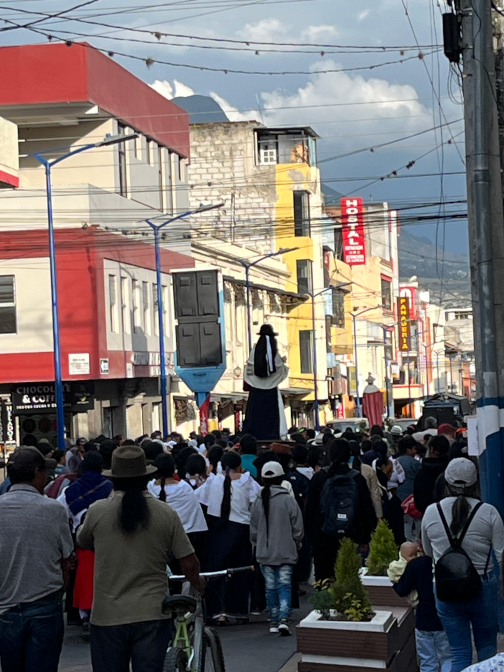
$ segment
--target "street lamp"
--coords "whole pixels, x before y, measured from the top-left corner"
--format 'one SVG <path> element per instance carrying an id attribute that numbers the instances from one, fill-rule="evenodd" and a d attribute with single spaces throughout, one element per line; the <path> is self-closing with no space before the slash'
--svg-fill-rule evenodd
<path id="1" fill-rule="evenodd" d="M 91 149 L 116 144 L 137 138 L 139 134 L 108 136 L 101 142 L 87 144 L 76 148 L 52 160 L 46 159 L 42 154 L 52 153 L 69 147 L 63 147 L 32 154 L 44 167 L 46 179 L 47 208 L 48 220 L 49 246 L 51 293 L 53 341 L 57 426 L 58 449 L 64 449 L 65 430 L 64 423 L 64 405 L 61 358 L 60 341 L 56 259 L 52 197 L 52 188 L 51 171 L 54 166 L 70 157 Z"/>
<path id="2" fill-rule="evenodd" d="M 382 305 L 377 305 L 363 310 L 357 313 L 353 312 L 349 314 L 352 316 L 353 324 L 354 348 L 355 369 L 356 383 L 356 391 L 357 409 L 358 417 L 362 417 L 362 412 L 359 394 L 358 364 L 357 341 L 357 317 L 369 311 L 378 309 L 382 307 Z"/>
<path id="3" fill-rule="evenodd" d="M 236 259 L 236 261 L 242 265 L 245 270 L 246 292 L 247 314 L 248 345 L 249 353 L 252 351 L 252 320 L 250 296 L 250 268 L 267 259 L 288 253 L 300 249 L 297 247 L 293 248 L 281 248 L 277 251 L 262 256 L 253 262 L 249 262 L 248 260 Z"/>
<path id="4" fill-rule="evenodd" d="M 387 416 L 390 417 L 390 389 L 389 364 L 387 354 L 388 342 L 387 337 L 387 333 L 391 333 L 394 329 L 394 325 L 382 324 L 383 334 L 384 355 L 385 371 L 385 378 L 386 400 Z"/>
<path id="5" fill-rule="evenodd" d="M 147 219 L 145 221 L 151 228 L 154 233 L 155 257 L 157 285 L 157 299 L 159 330 L 160 370 L 161 396 L 162 413 L 163 435 L 167 436 L 169 431 L 168 420 L 167 397 L 166 359 L 165 346 L 164 323 L 164 312 L 162 287 L 160 249 L 160 230 L 169 224 L 194 214 L 196 214 L 223 207 L 224 203 L 220 203 L 215 205 L 202 205 L 197 209 L 181 213 L 164 221 L 160 224 L 156 224 L 154 221 Z M 162 218 L 167 215 L 161 215 L 157 218 Z"/>

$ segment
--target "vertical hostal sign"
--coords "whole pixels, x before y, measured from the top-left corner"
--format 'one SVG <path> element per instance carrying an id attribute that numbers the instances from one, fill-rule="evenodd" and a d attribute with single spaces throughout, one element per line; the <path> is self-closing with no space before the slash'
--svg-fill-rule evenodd
<path id="1" fill-rule="evenodd" d="M 342 222 L 343 244 L 344 262 L 350 265 L 364 265 L 366 262 L 366 254 L 364 228 L 363 213 L 363 198 L 341 198 L 341 216 Z"/>

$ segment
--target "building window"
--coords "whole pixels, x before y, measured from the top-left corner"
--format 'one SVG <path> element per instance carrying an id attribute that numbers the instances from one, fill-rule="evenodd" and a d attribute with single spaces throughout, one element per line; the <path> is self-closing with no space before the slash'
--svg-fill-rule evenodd
<path id="1" fill-rule="evenodd" d="M 140 285 L 138 280 L 134 279 L 132 281 L 133 309 L 133 324 L 134 332 L 137 333 L 141 330 L 141 326 L 140 299 Z"/>
<path id="2" fill-rule="evenodd" d="M 151 323 L 150 316 L 150 300 L 149 283 L 145 281 L 142 284 L 142 296 L 143 318 L 144 330 L 147 335 L 151 334 L 150 333 L 150 327 Z"/>
<path id="3" fill-rule="evenodd" d="M 117 284 L 115 275 L 109 275 L 109 300 L 110 322 L 110 330 L 114 333 L 118 333 L 118 315 L 117 292 Z"/>
<path id="4" fill-rule="evenodd" d="M 301 373 L 309 374 L 313 372 L 313 332 L 310 330 L 299 331 L 300 359 L 300 367 Z"/>
<path id="5" fill-rule="evenodd" d="M 117 144 L 118 150 L 119 174 L 119 194 L 124 197 L 127 197 L 127 171 L 126 148 L 126 142 L 121 142 Z M 126 127 L 122 124 L 118 123 L 118 130 L 120 135 L 126 135 Z"/>
<path id="6" fill-rule="evenodd" d="M 15 281 L 13 275 L 7 275 L 5 276 L 0 276 L 0 334 L 17 333 L 15 294 Z"/>
<path id="7" fill-rule="evenodd" d="M 297 260 L 296 264 L 297 270 L 297 290 L 299 294 L 309 294 L 312 290 L 312 260 Z"/>
<path id="8" fill-rule="evenodd" d="M 391 310 L 392 308 L 391 281 L 383 277 L 381 279 L 381 291 L 382 305 L 384 309 Z"/>
<path id="9" fill-rule="evenodd" d="M 310 237 L 310 219 L 309 196 L 309 192 L 303 191 L 293 191 L 294 207 L 294 221 L 295 237 Z"/>
<path id="10" fill-rule="evenodd" d="M 121 277 L 121 306 L 122 324 L 122 328 L 124 333 L 130 333 L 130 310 L 129 287 L 129 279 L 126 277 Z"/>
<path id="11" fill-rule="evenodd" d="M 344 303 L 345 295 L 343 291 L 336 289 L 332 289 L 332 324 L 337 327 L 344 328 L 345 324 L 345 308 Z"/>
<path id="12" fill-rule="evenodd" d="M 152 295 L 153 317 L 153 331 L 154 335 L 158 336 L 158 305 L 157 288 L 157 284 L 152 284 Z"/>
<path id="13" fill-rule="evenodd" d="M 335 252 L 334 253 L 335 259 L 342 261 L 344 260 L 343 253 L 343 238 L 342 229 L 343 228 L 339 227 L 334 229 L 334 248 Z"/>

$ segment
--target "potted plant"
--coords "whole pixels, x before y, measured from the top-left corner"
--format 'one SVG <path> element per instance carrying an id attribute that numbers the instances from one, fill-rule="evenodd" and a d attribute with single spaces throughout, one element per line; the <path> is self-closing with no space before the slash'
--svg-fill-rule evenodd
<path id="1" fill-rule="evenodd" d="M 367 591 L 372 604 L 376 606 L 407 606 L 406 598 L 400 598 L 394 590 L 392 584 L 387 575 L 387 570 L 391 562 L 398 559 L 398 552 L 393 533 L 386 522 L 381 519 L 372 535 L 369 554 L 366 563 L 366 567 L 361 572 L 361 580 Z"/>
<path id="2" fill-rule="evenodd" d="M 380 668 L 399 672 L 416 670 L 416 654 L 414 632 L 399 627 L 399 622 L 412 610 L 397 608 L 393 609 L 373 608 L 360 579 L 359 572 L 361 560 L 356 544 L 345 538 L 341 543 L 335 566 L 335 580 L 327 580 L 316 585 L 316 591 L 310 600 L 315 609 L 298 625 L 298 651 L 302 654 L 298 667 L 299 672 L 341 672 L 356 668 L 363 670 Z"/>

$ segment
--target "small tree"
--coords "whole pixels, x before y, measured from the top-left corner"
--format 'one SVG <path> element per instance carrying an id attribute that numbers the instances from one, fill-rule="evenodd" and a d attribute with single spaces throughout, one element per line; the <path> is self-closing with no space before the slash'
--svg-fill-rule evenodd
<path id="1" fill-rule="evenodd" d="M 357 545 L 348 538 L 343 538 L 336 560 L 335 569 L 336 579 L 330 589 L 334 602 L 334 607 L 339 614 L 352 621 L 360 621 L 368 619 L 372 614 L 372 608 L 367 594 L 361 582 L 359 575 L 359 570 L 361 566 L 361 559 Z"/>
<path id="2" fill-rule="evenodd" d="M 393 533 L 385 521 L 381 519 L 372 535 L 370 545 L 370 551 L 366 563 L 370 574 L 378 576 L 386 576 L 388 567 L 392 561 L 396 560 L 398 556 L 398 552 Z"/>

